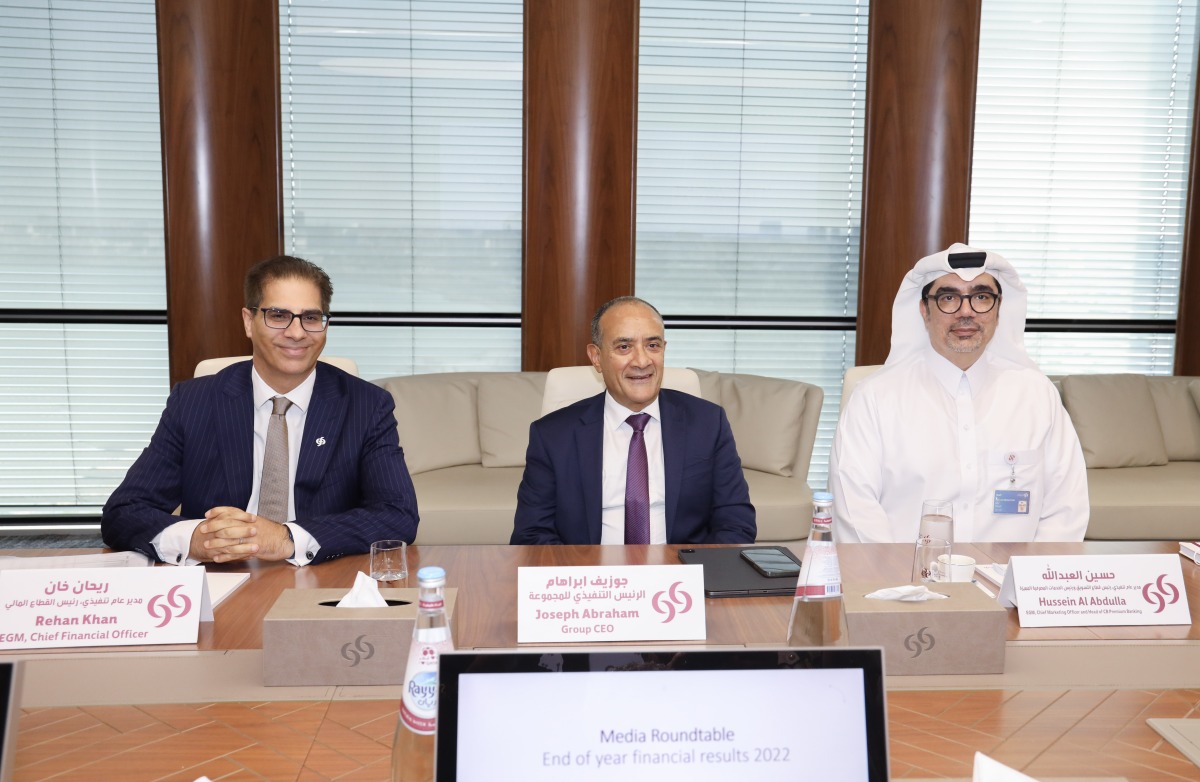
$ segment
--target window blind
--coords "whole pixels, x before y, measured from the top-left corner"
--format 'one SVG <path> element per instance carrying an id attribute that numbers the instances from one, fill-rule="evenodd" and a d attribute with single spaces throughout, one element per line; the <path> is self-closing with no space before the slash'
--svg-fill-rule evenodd
<path id="1" fill-rule="evenodd" d="M 324 266 L 334 280 L 334 312 L 517 313 L 520 309 L 521 257 L 522 78 L 522 3 L 517 0 L 282 0 L 280 4 L 285 228 L 287 250 Z M 519 353 L 514 353 L 503 368 L 519 365 Z M 415 340 L 438 329 L 418 328 Z M 449 345 L 448 365 L 459 359 Z M 398 367 L 379 367 L 388 374 L 398 374 Z M 466 342 L 456 349 L 472 351 Z"/>
<path id="2" fill-rule="evenodd" d="M 1028 353 L 1046 374 L 1055 375 L 1087 373 L 1122 373 L 1171 374 L 1173 367 L 1175 334 L 1087 333 L 1054 333 L 1026 333 L 1025 338 Z"/>
<path id="3" fill-rule="evenodd" d="M 0 364 L 5 378 L 0 387 L 0 516 L 97 514 L 130 465 L 148 443 L 166 399 L 168 382 L 168 351 L 165 325 L 140 326 L 77 324 L 0 324 Z"/>
<path id="4" fill-rule="evenodd" d="M 1173 320 L 1176 315 L 1182 247 L 1196 57 L 1196 0 L 1161 0 L 1133 3 L 1099 0 L 983 0 L 971 198 L 970 237 L 972 244 L 998 251 L 1014 263 L 1030 291 L 1029 317 L 1104 320 Z M 1173 341 L 1154 334 L 1046 334 L 1030 340 L 1031 351 L 1049 373 L 1075 366 L 1071 351 L 1087 351 L 1099 360 L 1090 371 L 1172 372 Z"/>
<path id="5" fill-rule="evenodd" d="M 353 357 L 358 364 L 360 376 L 369 379 L 440 372 L 481 371 L 520 371 L 521 336 L 519 327 L 439 327 L 371 326 L 338 324 L 335 317 L 328 331 L 326 354 Z"/>
<path id="6" fill-rule="evenodd" d="M 641 3 L 639 74 L 637 206 L 637 290 L 667 313 L 717 315 L 853 315 L 855 310 L 861 193 L 867 14 L 866 3 L 646 0 Z"/>
<path id="7" fill-rule="evenodd" d="M 799 2 L 792 0 L 642 0 L 640 10 L 636 272 L 636 292 L 668 315 L 711 316 L 850 317 L 856 315 L 868 9 L 868 2 Z M 842 373 L 853 364 L 853 334 L 786 331 L 689 332 L 672 331 L 667 363 L 676 364 L 693 349 L 682 343 L 705 345 L 694 366 L 794 378 L 824 385 L 827 400 L 809 483 L 824 486 L 828 444 L 836 417 Z"/>
<path id="8" fill-rule="evenodd" d="M 163 310 L 166 304 L 154 0 L 8 0 L 0 6 L 0 310 L 34 310 L 65 322 L 9 322 L 0 328 L 0 516 L 96 513 L 149 438 L 168 392 L 166 327 L 66 323 L 73 310 Z"/>
<path id="9" fill-rule="evenodd" d="M 149 0 L 12 0 L 0 5 L 0 208 L 5 216 L 0 223 L 0 308 L 165 309 L 165 284 L 162 198 L 154 3 Z"/>

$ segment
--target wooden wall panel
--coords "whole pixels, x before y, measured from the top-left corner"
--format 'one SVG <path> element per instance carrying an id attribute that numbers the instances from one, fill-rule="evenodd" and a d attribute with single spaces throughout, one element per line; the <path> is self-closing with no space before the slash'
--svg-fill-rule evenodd
<path id="1" fill-rule="evenodd" d="M 522 368 L 527 371 L 587 363 L 585 350 L 591 317 L 598 306 L 613 297 L 633 293 L 633 240 L 638 8 L 637 0 L 538 0 L 525 6 L 525 135 L 522 336 Z"/>
<path id="2" fill-rule="evenodd" d="M 857 364 L 883 363 L 890 348 L 891 307 L 901 279 L 918 259 L 967 238 L 976 79 L 981 0 L 873 0 L 870 14 L 858 324 Z"/>
<path id="3" fill-rule="evenodd" d="M 250 264 L 282 251 L 282 201 L 279 122 L 278 19 L 276 0 L 157 0 L 157 14 L 166 232 L 167 290 L 171 383 L 190 377 L 198 360 L 215 356 L 249 353 L 240 317 L 242 276 Z"/>

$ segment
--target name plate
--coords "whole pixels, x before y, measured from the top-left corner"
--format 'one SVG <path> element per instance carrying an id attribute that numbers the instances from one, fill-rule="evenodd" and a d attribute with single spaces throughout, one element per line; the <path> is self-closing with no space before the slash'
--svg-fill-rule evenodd
<path id="1" fill-rule="evenodd" d="M 212 621 L 212 611 L 203 566 L 178 567 L 37 569 L 0 570 L 0 650 L 61 647 L 196 643 L 200 621 Z"/>
<path id="2" fill-rule="evenodd" d="M 1200 542 L 1192 541 L 1194 542 L 1182 541 L 1180 544 L 1180 554 L 1188 558 L 1197 564 L 1200 564 Z"/>
<path id="3" fill-rule="evenodd" d="M 1132 555 L 1012 556 L 998 600 L 1006 607 L 1016 606 L 1021 627 L 1101 626 L 1116 625 L 1185 625 L 1191 622 L 1179 557 L 1173 554 Z"/>
<path id="4" fill-rule="evenodd" d="M 518 567 L 518 643 L 589 643 L 613 641 L 703 641 L 706 637 L 703 567 L 699 565 L 646 566 L 538 567 Z"/>

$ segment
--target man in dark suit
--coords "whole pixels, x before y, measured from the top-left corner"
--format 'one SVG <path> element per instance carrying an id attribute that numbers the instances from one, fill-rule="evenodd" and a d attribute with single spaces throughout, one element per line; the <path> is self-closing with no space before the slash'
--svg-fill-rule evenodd
<path id="1" fill-rule="evenodd" d="M 284 560 L 301 565 L 368 550 L 372 541 L 382 539 L 414 540 L 418 522 L 415 494 L 398 442 L 393 401 L 386 391 L 317 360 L 325 344 L 332 287 L 326 272 L 305 260 L 283 255 L 256 264 L 246 276 L 243 322 L 254 349 L 251 361 L 234 364 L 215 375 L 182 382 L 174 388 L 153 438 L 104 507 L 101 527 L 105 543 L 113 549 L 138 551 L 171 563 L 224 562 L 249 559 Z"/>
<path id="2" fill-rule="evenodd" d="M 512 544 L 753 543 L 756 536 L 755 516 L 731 430 L 723 408 L 685 393 L 661 389 L 666 344 L 661 314 L 646 301 L 623 296 L 602 306 L 592 321 L 592 343 L 586 348 L 593 365 L 604 377 L 606 392 L 546 415 L 531 425 L 524 475 L 519 490 Z"/>

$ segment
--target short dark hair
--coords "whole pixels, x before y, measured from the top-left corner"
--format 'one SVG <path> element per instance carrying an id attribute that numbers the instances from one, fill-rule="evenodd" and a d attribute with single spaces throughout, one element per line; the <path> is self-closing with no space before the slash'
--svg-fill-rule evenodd
<path id="1" fill-rule="evenodd" d="M 643 305 L 653 311 L 661 323 L 663 319 L 661 313 L 650 303 L 635 296 L 628 295 L 614 298 L 602 305 L 596 312 L 591 322 L 591 340 L 597 347 L 601 347 L 601 332 L 600 321 L 602 317 L 608 310 L 617 305 L 631 303 Z"/>
<path id="2" fill-rule="evenodd" d="M 246 309 L 253 309 L 261 305 L 264 287 L 271 282 L 282 279 L 298 279 L 308 281 L 315 285 L 320 292 L 321 308 L 324 313 L 329 313 L 333 291 L 333 286 L 327 273 L 318 266 L 302 258 L 286 255 L 280 255 L 258 262 L 247 271 L 244 283 L 244 301 Z"/>
<path id="3" fill-rule="evenodd" d="M 921 300 L 923 301 L 927 299 L 932 286 L 936 280 L 934 280 L 924 286 L 921 292 Z M 1002 295 L 1002 287 L 999 279 L 992 275 L 996 283 L 996 291 L 997 295 Z"/>

